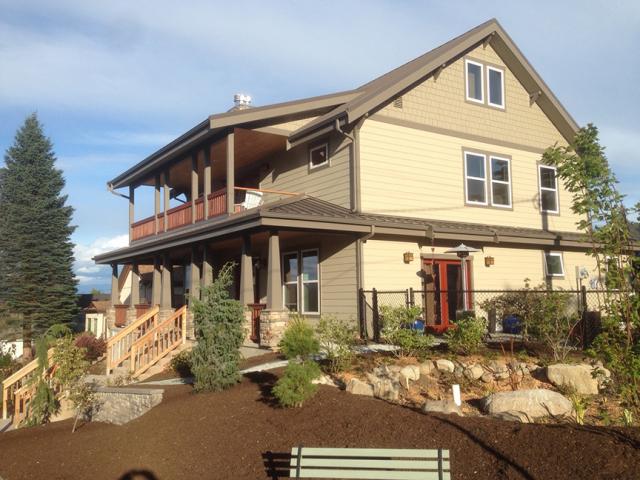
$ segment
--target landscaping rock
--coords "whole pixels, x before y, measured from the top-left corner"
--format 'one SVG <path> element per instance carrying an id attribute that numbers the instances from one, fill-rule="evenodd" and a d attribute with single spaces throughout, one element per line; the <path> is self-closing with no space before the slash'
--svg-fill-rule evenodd
<path id="1" fill-rule="evenodd" d="M 494 380 L 494 376 L 493 374 L 489 372 L 485 372 L 481 377 L 481 381 L 485 383 L 490 383 Z"/>
<path id="2" fill-rule="evenodd" d="M 425 413 L 433 413 L 456 414 L 463 417 L 462 409 L 451 400 L 427 400 L 423 406 L 421 410 Z"/>
<path id="3" fill-rule="evenodd" d="M 427 361 L 420 364 L 419 368 L 419 372 L 421 376 L 426 376 L 430 375 L 435 372 L 437 372 L 437 368 L 436 367 L 432 361 Z"/>
<path id="4" fill-rule="evenodd" d="M 416 365 L 407 365 L 400 370 L 400 376 L 404 379 L 408 381 L 417 381 L 420 377 L 420 367 Z"/>
<path id="5" fill-rule="evenodd" d="M 464 376 L 470 380 L 477 380 L 481 378 L 485 372 L 481 365 L 476 364 L 469 367 L 464 370 Z"/>
<path id="6" fill-rule="evenodd" d="M 121 425 L 141 416 L 161 402 L 163 397 L 163 389 L 98 387 L 94 392 L 94 396 L 95 402 L 90 412 L 85 415 L 87 420 L 110 423 Z"/>
<path id="7" fill-rule="evenodd" d="M 493 418 L 500 419 L 500 420 L 516 422 L 525 423 L 532 423 L 533 421 L 526 413 L 517 411 L 507 411 L 503 412 L 499 412 L 490 416 Z"/>
<path id="8" fill-rule="evenodd" d="M 481 404 L 482 410 L 492 416 L 508 412 L 513 415 L 515 411 L 526 416 L 531 419 L 535 419 L 550 416 L 563 416 L 570 415 L 572 411 L 572 405 L 570 401 L 559 393 L 545 389 L 534 389 L 530 390 L 521 390 L 509 392 L 498 392 L 482 399 Z"/>
<path id="9" fill-rule="evenodd" d="M 393 402 L 398 400 L 400 396 L 400 390 L 401 386 L 400 383 L 388 378 L 378 378 L 376 382 L 373 385 L 373 395 L 374 397 Z"/>
<path id="10" fill-rule="evenodd" d="M 488 368 L 495 374 L 499 374 L 508 373 L 508 368 L 505 362 L 500 360 L 493 360 L 488 363 Z"/>
<path id="11" fill-rule="evenodd" d="M 455 367 L 454 363 L 449 360 L 445 359 L 439 359 L 435 361 L 436 367 L 439 371 L 451 373 L 453 373 L 455 369 Z"/>
<path id="12" fill-rule="evenodd" d="M 598 394 L 598 381 L 591 373 L 595 370 L 592 366 L 584 364 L 556 364 L 547 366 L 546 373 L 548 380 L 559 388 L 568 388 L 573 390 L 577 393 L 591 395 Z"/>
<path id="13" fill-rule="evenodd" d="M 374 390 L 372 385 L 356 378 L 352 378 L 348 383 L 346 389 L 347 392 L 357 395 L 372 396 L 374 395 Z"/>
<path id="14" fill-rule="evenodd" d="M 340 387 L 340 385 L 338 382 L 328 375 L 322 375 L 318 378 L 313 380 L 312 383 L 322 385 L 324 385 L 336 387 Z"/>

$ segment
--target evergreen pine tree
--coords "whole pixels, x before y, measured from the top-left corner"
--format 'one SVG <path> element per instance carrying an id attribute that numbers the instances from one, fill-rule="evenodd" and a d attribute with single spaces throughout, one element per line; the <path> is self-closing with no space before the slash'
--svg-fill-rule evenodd
<path id="1" fill-rule="evenodd" d="M 28 117 L 16 134 L 13 145 L 5 153 L 5 166 L 0 170 L 0 302 L 8 311 L 19 316 L 22 322 L 25 353 L 29 356 L 32 337 L 43 332 L 53 324 L 70 322 L 77 312 L 76 295 L 76 283 L 72 269 L 73 263 L 73 246 L 70 237 L 75 228 L 70 224 L 74 208 L 66 205 L 67 196 L 61 193 L 65 185 L 61 170 L 54 167 L 56 159 L 51 142 L 44 134 L 40 123 L 35 113 Z"/>

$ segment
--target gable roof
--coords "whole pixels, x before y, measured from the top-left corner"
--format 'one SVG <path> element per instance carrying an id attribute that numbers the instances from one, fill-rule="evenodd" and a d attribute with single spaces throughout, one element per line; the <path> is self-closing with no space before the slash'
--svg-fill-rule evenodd
<path id="1" fill-rule="evenodd" d="M 448 65 L 487 40 L 531 96 L 536 95 L 536 101 L 542 110 L 547 115 L 567 141 L 571 141 L 575 133 L 578 129 L 578 125 L 528 61 L 496 19 L 491 19 L 486 22 L 413 60 L 381 76 L 355 90 L 360 93 L 357 97 L 339 106 L 322 116 L 315 119 L 290 134 L 289 139 L 292 143 L 303 141 L 307 136 L 328 123 L 339 121 L 346 124 L 351 124 L 365 115 L 421 83 L 439 69 Z"/>

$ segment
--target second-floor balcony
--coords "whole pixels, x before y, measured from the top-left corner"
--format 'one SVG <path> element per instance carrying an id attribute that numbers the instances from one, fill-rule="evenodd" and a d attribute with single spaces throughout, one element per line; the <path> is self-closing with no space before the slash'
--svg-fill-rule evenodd
<path id="1" fill-rule="evenodd" d="M 193 202 L 187 202 L 168 210 L 132 223 L 130 233 L 132 242 L 189 225 L 229 214 L 226 188 L 222 188 L 209 194 L 206 205 L 202 195 Z M 296 193 L 244 187 L 234 187 L 234 214 L 247 210 L 258 207 L 268 199 L 272 199 L 297 195 Z"/>

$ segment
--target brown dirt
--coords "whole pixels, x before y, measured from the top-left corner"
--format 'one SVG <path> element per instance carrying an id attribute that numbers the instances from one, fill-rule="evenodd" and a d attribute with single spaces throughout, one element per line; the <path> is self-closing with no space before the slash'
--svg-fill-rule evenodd
<path id="1" fill-rule="evenodd" d="M 72 435 L 70 421 L 0 434 L 0 476 L 7 479 L 116 479 L 120 478 L 173 479 L 236 479 L 287 478 L 273 474 L 273 467 L 288 465 L 287 453 L 295 445 L 335 447 L 424 448 L 442 447 L 451 450 L 453 479 L 633 479 L 640 470 L 640 429 L 622 429 L 557 425 L 526 425 L 475 418 L 424 414 L 375 399 L 351 395 L 331 387 L 321 387 L 317 396 L 299 409 L 287 410 L 275 407 L 269 390 L 276 378 L 272 373 L 260 373 L 244 379 L 239 385 L 223 393 L 193 394 L 189 386 L 167 387 L 163 403 L 142 417 L 122 427 L 95 423 L 84 425 Z M 125 476 L 133 470 L 146 470 L 152 474 L 145 477 Z"/>

